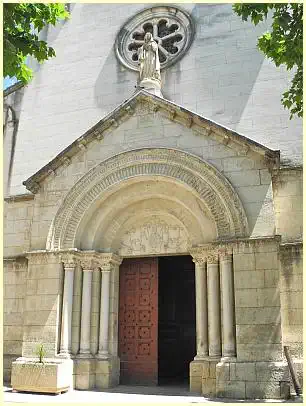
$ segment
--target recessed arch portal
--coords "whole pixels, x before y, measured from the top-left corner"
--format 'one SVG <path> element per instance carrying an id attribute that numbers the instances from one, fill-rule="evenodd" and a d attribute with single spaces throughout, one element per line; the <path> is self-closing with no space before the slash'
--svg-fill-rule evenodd
<path id="1" fill-rule="evenodd" d="M 81 231 L 88 221 L 92 221 L 93 208 L 99 209 L 99 213 L 109 210 L 111 203 L 111 198 L 103 208 L 101 202 L 111 196 L 116 192 L 127 185 L 134 184 L 139 186 L 138 199 L 134 200 L 134 204 L 140 204 L 140 200 L 148 200 L 148 198 L 158 198 L 158 191 L 154 189 L 154 185 L 160 183 L 164 192 L 160 192 L 159 198 L 168 201 L 175 198 L 170 190 L 173 184 L 181 192 L 176 202 L 177 213 L 181 212 L 181 216 L 173 214 L 177 223 L 172 226 L 186 228 L 186 234 L 192 234 L 187 225 L 195 224 L 193 220 L 194 215 L 188 211 L 188 205 L 181 196 L 190 197 L 190 204 L 198 205 L 214 225 L 216 232 L 216 238 L 222 239 L 226 238 L 247 236 L 248 232 L 247 219 L 243 207 L 237 194 L 224 176 L 211 165 L 197 157 L 188 153 L 178 150 L 162 148 L 149 148 L 124 152 L 102 162 L 82 177 L 68 193 L 57 213 L 50 228 L 47 243 L 47 249 L 52 250 L 74 248 L 80 246 Z M 121 192 L 122 200 L 125 196 L 125 205 L 121 206 L 121 211 L 131 207 L 133 198 L 129 199 L 129 195 Z M 108 218 L 108 223 L 115 223 L 117 218 L 122 218 L 123 213 L 118 217 L 119 212 L 115 210 Z M 141 198 L 145 179 L 152 191 Z M 119 231 L 127 219 L 118 224 Z M 138 212 L 134 214 L 139 217 L 146 211 Z M 113 248 L 100 246 L 100 250 Z M 157 211 L 161 214 L 162 204 Z M 118 245 L 115 234 L 113 240 Z M 200 218 L 197 223 L 201 224 Z M 200 243 L 205 241 L 196 241 Z"/>

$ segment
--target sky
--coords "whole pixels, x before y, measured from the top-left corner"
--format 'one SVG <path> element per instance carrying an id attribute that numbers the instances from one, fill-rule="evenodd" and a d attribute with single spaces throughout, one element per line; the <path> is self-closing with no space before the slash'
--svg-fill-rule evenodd
<path id="1" fill-rule="evenodd" d="M 17 81 L 16 77 L 11 78 L 7 76 L 8 77 L 4 78 L 3 83 L 3 90 L 7 89 L 10 86 L 16 83 L 17 83 Z"/>

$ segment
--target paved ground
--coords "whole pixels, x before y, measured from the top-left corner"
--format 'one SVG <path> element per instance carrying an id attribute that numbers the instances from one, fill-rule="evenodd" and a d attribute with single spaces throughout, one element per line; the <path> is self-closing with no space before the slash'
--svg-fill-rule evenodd
<path id="1" fill-rule="evenodd" d="M 242 403 L 251 401 L 240 401 L 228 399 L 210 399 L 197 395 L 190 394 L 187 387 L 135 387 L 119 385 L 121 386 L 105 391 L 80 391 L 74 390 L 63 394 L 57 395 L 20 392 L 13 393 L 11 388 L 4 386 L 4 395 L 3 399 L 5 403 L 38 403 L 42 402 L 55 403 L 102 403 L 103 405 L 114 404 L 160 404 L 169 403 L 190 405 L 193 404 L 216 403 Z M 302 399 L 294 399 L 289 401 L 271 400 L 264 400 L 265 403 L 288 403 L 295 402 L 302 403 Z M 264 403 L 262 400 L 255 400 L 250 403 Z"/>

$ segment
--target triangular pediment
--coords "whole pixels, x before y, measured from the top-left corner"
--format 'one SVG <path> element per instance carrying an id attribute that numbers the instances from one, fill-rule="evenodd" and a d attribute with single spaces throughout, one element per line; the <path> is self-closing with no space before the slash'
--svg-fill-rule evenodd
<path id="1" fill-rule="evenodd" d="M 103 138 L 108 134 L 116 130 L 134 115 L 136 110 L 138 110 L 142 107 L 150 114 L 159 114 L 165 120 L 179 124 L 187 129 L 190 129 L 199 135 L 214 139 L 221 144 L 236 150 L 239 155 L 258 155 L 265 158 L 269 167 L 277 167 L 279 164 L 279 151 L 272 150 L 242 135 L 219 124 L 172 102 L 141 90 L 125 101 L 61 152 L 46 165 L 25 181 L 23 183 L 31 192 L 36 193 L 39 189 L 39 184 L 48 176 L 53 173 L 60 167 L 69 163 L 73 156 L 88 148 L 91 142 L 98 140 L 103 143 Z"/>

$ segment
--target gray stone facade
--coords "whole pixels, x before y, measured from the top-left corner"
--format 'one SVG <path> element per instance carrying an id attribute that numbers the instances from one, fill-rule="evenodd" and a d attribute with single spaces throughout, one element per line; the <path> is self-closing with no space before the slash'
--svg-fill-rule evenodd
<path id="1" fill-rule="evenodd" d="M 72 386 L 81 389 L 103 388 L 118 384 L 120 377 L 118 351 L 118 301 L 119 269 L 122 259 L 127 257 L 190 254 L 195 262 L 197 306 L 197 341 L 206 336 L 220 341 L 220 353 L 216 358 L 199 346 L 190 367 L 190 389 L 208 396 L 247 398 L 281 398 L 280 381 L 289 381 L 288 369 L 283 353 L 283 346 L 288 345 L 302 381 L 302 123 L 298 118 L 291 121 L 280 103 L 280 97 L 290 79 L 287 72 L 272 66 L 256 48 L 256 39 L 269 25 L 263 22 L 255 28 L 249 23 L 243 23 L 232 11 L 230 4 L 181 4 L 195 22 L 195 36 L 190 48 L 179 61 L 162 72 L 162 98 L 135 89 L 138 74 L 123 67 L 115 56 L 114 45 L 117 33 L 126 20 L 142 9 L 144 5 L 71 4 L 71 18 L 55 27 L 46 29 L 44 35 L 57 52 L 57 57 L 38 67 L 32 83 L 5 95 L 5 152 L 4 285 L 4 379 L 10 381 L 12 361 L 22 356 L 13 368 L 13 380 L 19 388 L 25 388 L 19 373 L 21 364 L 34 358 L 37 344 L 43 342 L 50 360 L 71 367 L 66 355 L 72 355 L 74 366 Z M 163 236 L 166 228 L 172 242 L 156 246 L 143 238 L 143 230 L 153 223 Z M 214 297 L 220 297 L 219 316 L 213 316 L 203 306 L 208 294 L 208 306 L 215 306 Z M 86 337 L 92 358 L 82 358 Z M 81 300 L 84 289 L 91 293 L 91 303 Z M 211 336 L 213 324 L 220 324 L 219 337 Z M 208 313 L 209 325 L 199 316 L 204 311 Z M 218 290 L 211 279 L 218 274 Z M 87 311 L 91 315 L 87 322 L 81 318 Z M 226 312 L 225 300 L 234 313 Z M 70 313 L 62 310 L 67 305 Z"/>

